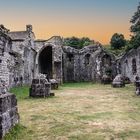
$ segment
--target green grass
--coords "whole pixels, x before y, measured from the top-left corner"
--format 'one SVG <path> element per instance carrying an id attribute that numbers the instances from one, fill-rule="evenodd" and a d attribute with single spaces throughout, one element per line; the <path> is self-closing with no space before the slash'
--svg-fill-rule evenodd
<path id="1" fill-rule="evenodd" d="M 140 98 L 134 94 L 135 90 L 134 85 L 127 85 L 123 88 L 112 88 L 111 85 L 104 85 L 89 83 L 66 83 L 61 86 L 58 90 L 54 91 L 56 96 L 53 98 L 37 99 L 29 98 L 29 87 L 19 87 L 11 89 L 12 93 L 16 94 L 18 101 L 18 106 L 20 117 L 20 124 L 14 127 L 11 132 L 7 134 L 3 140 L 116 140 L 114 139 L 123 140 L 140 140 Z"/>
<path id="2" fill-rule="evenodd" d="M 80 116 L 79 117 L 80 121 L 81 119 L 86 120 L 93 120 L 106 119 L 110 119 L 111 115 L 113 118 L 112 114 L 113 116 L 112 112 L 98 112 L 100 113 L 95 113 L 89 116 L 88 115 Z"/>
<path id="3" fill-rule="evenodd" d="M 67 88 L 83 88 L 95 86 L 96 85 L 90 82 L 82 82 L 80 83 L 66 83 L 61 86 L 60 89 Z"/>
<path id="4" fill-rule="evenodd" d="M 15 94 L 18 100 L 22 100 L 28 98 L 29 96 L 29 87 L 28 86 L 24 86 L 22 87 L 17 87 L 10 89 L 10 92 Z"/>
<path id="5" fill-rule="evenodd" d="M 27 131 L 26 127 L 22 126 L 21 124 L 17 124 L 17 125 L 13 127 L 10 131 L 11 132 L 6 134 L 6 136 L 1 140 L 19 140 L 23 138 L 23 137 L 27 135 L 28 132 Z"/>

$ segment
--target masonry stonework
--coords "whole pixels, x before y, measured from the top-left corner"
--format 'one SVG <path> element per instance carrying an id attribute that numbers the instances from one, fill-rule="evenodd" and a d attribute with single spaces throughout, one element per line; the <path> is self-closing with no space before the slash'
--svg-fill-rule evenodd
<path id="1" fill-rule="evenodd" d="M 140 76 L 140 64 L 139 66 L 140 60 L 140 47 L 136 50 L 132 50 L 128 52 L 124 55 L 119 58 L 115 58 L 114 54 L 110 54 L 104 50 L 100 43 L 96 43 L 92 45 L 87 46 L 80 50 L 75 49 L 69 46 L 63 46 L 63 40 L 60 36 L 55 36 L 47 40 L 43 40 L 35 39 L 35 35 L 32 28 L 32 25 L 27 25 L 25 31 L 21 31 L 11 32 L 2 25 L 0 27 L 0 78 L 7 82 L 8 87 L 18 86 L 24 84 L 30 85 L 33 79 L 39 74 L 45 74 L 47 79 L 54 79 L 60 84 L 64 82 L 80 82 L 84 81 L 97 82 L 101 82 L 104 75 L 111 75 L 112 80 L 117 74 L 121 74 L 129 79 L 133 82 L 136 75 Z"/>

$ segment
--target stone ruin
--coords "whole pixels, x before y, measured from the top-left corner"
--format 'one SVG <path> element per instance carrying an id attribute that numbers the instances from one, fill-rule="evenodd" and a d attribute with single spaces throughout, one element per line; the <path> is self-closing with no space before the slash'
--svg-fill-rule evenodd
<path id="1" fill-rule="evenodd" d="M 106 74 L 107 75 L 103 75 L 102 78 L 102 79 L 101 83 L 105 85 L 106 84 L 111 84 L 112 81 L 112 77 L 111 76 Z"/>
<path id="2" fill-rule="evenodd" d="M 19 123 L 19 116 L 17 106 L 17 100 L 15 95 L 7 92 L 7 88 L 4 81 L 0 80 L 0 139 L 7 133 L 8 133 L 10 129 L 18 123 Z"/>
<path id="3" fill-rule="evenodd" d="M 112 84 L 113 87 L 125 87 L 125 81 L 124 77 L 120 74 L 118 74 L 113 81 Z"/>
<path id="4" fill-rule="evenodd" d="M 46 98 L 44 97 L 54 96 L 54 93 L 51 93 L 51 83 L 47 82 L 49 81 L 47 80 L 45 75 L 41 74 L 37 76 L 37 78 L 32 80 L 32 84 L 30 90 L 29 96 L 32 97 L 43 97 Z"/>
<path id="5" fill-rule="evenodd" d="M 66 82 L 101 82 L 102 78 L 107 72 L 107 71 L 111 71 L 111 73 L 115 78 L 116 71 L 115 57 L 111 54 L 104 50 L 104 49 L 100 43 L 96 42 L 93 44 L 85 47 L 79 50 L 72 47 L 63 45 L 63 38 L 58 36 L 54 36 L 48 40 L 36 40 L 35 35 L 32 28 L 32 25 L 27 25 L 25 31 L 11 32 L 2 26 L 0 33 L 0 78 L 4 79 L 9 87 L 9 88 L 17 86 L 27 85 L 31 85 L 33 79 L 37 79 L 38 74 L 42 74 L 47 75 L 47 80 L 54 79 L 51 83 L 52 88 L 57 88 L 59 84 Z"/>
<path id="6" fill-rule="evenodd" d="M 108 53 L 102 46 L 100 43 L 96 42 L 95 44 L 87 46 L 79 50 L 72 47 L 63 45 L 63 39 L 59 36 L 54 36 L 47 40 L 42 40 L 36 39 L 31 25 L 26 25 L 26 30 L 22 31 L 17 31 L 11 32 L 3 26 L 5 25 L 0 25 L 0 77 L 4 82 L 3 86 L 0 87 L 0 118 L 1 116 L 0 123 L 1 127 L 0 132 L 0 138 L 7 133 L 9 129 L 19 121 L 19 117 L 17 109 L 17 103 L 15 95 L 8 93 L 7 92 L 6 88 L 25 85 L 31 85 L 30 94 L 31 97 L 47 97 L 53 95 L 55 95 L 49 90 L 54 89 L 58 89 L 58 85 L 67 82 L 101 82 L 104 84 L 108 84 L 112 82 L 112 87 L 124 87 L 126 82 L 129 83 L 135 81 L 136 89 L 136 94 L 139 95 L 140 93 L 140 85 L 139 78 L 135 79 L 136 75 L 140 78 L 140 46 L 136 49 L 132 49 L 121 56 L 117 58 L 112 54 Z M 37 77 L 40 73 L 47 76 L 47 80 L 45 77 Z M 126 77 L 125 81 L 122 77 Z"/>
<path id="7" fill-rule="evenodd" d="M 49 81 L 51 84 L 51 89 L 53 90 L 57 90 L 59 86 L 59 83 L 54 79 L 50 79 Z"/>
<path id="8" fill-rule="evenodd" d="M 117 58 L 112 54 L 111 54 L 104 49 L 100 43 L 96 42 L 93 44 L 85 47 L 79 50 L 74 48 L 70 46 L 64 46 L 63 39 L 59 36 L 54 36 L 47 40 L 41 40 L 35 39 L 35 35 L 33 31 L 32 25 L 27 25 L 25 31 L 17 31 L 11 32 L 2 25 L 0 27 L 0 78 L 5 81 L 9 88 L 16 86 L 23 85 L 31 85 L 33 79 L 36 79 L 39 73 L 47 75 L 47 80 L 53 79 L 57 82 L 52 82 L 52 88 L 57 88 L 57 85 L 61 84 L 65 82 L 100 82 L 104 81 L 104 83 L 110 83 L 109 76 L 111 80 L 114 79 L 117 74 L 121 74 L 123 77 L 127 77 L 128 82 L 135 82 L 135 77 L 137 74 L 140 78 L 140 64 L 139 66 L 140 58 L 140 47 L 136 49 L 132 49 L 121 56 Z"/>
<path id="9" fill-rule="evenodd" d="M 135 80 L 136 92 L 135 91 L 136 95 L 140 95 L 140 79 L 137 75 L 135 78 Z"/>

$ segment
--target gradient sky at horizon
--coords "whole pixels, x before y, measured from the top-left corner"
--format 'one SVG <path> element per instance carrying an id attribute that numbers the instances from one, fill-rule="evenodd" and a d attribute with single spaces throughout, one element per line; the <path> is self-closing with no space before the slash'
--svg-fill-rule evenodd
<path id="1" fill-rule="evenodd" d="M 73 36 L 82 37 L 89 37 L 104 44 L 108 44 L 113 33 L 120 33 L 124 34 L 127 39 L 131 36 L 129 30 L 131 24 L 129 21 L 136 10 L 139 2 L 139 0 L 0 0 L 0 15 L 1 19 L 0 20 L 1 24 L 4 24 L 6 28 L 10 29 L 12 31 L 18 31 L 25 30 L 26 24 L 33 24 L 33 30 L 35 33 L 37 39 L 47 39 L 55 35 L 59 35 L 63 37 L 69 37 Z"/>

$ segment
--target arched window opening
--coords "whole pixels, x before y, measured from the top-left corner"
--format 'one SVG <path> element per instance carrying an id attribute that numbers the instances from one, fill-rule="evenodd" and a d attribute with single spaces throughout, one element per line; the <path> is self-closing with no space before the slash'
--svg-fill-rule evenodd
<path id="1" fill-rule="evenodd" d="M 71 62 L 73 61 L 74 57 L 74 55 L 72 54 L 67 54 L 68 61 Z"/>
<path id="2" fill-rule="evenodd" d="M 48 46 L 46 47 L 42 50 L 42 51 L 39 56 L 39 72 L 43 74 L 46 74 L 47 76 L 47 78 L 48 76 L 50 80 L 52 77 L 52 46 Z"/>
<path id="3" fill-rule="evenodd" d="M 90 54 L 86 54 L 85 57 L 85 65 L 89 65 L 90 61 Z"/>
<path id="4" fill-rule="evenodd" d="M 106 56 L 105 54 L 102 58 L 102 62 L 105 67 L 107 64 L 107 66 L 111 66 L 111 57 L 110 56 L 106 54 Z"/>

